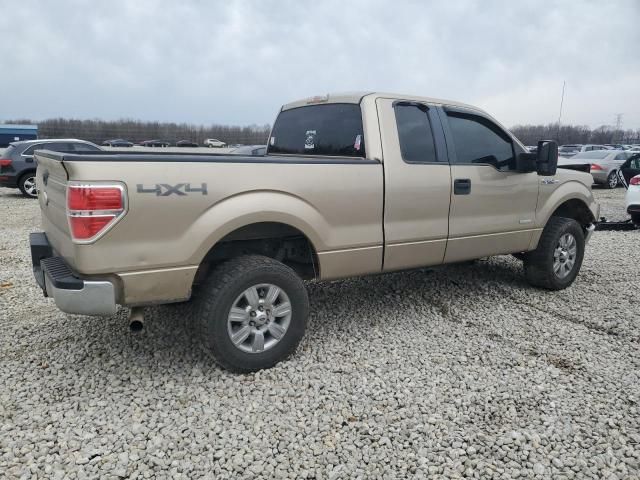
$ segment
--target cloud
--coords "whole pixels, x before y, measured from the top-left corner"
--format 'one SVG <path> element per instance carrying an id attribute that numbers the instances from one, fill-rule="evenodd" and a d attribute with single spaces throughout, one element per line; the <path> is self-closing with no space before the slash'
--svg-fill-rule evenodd
<path id="1" fill-rule="evenodd" d="M 640 3 L 634 0 L 554 2 L 549 0 L 522 2 L 466 1 L 435 2 L 401 1 L 197 1 L 112 0 L 108 2 L 69 0 L 47 2 L 32 0 L 0 0 L 0 60 L 0 119 L 64 117 L 89 118 L 129 118 L 200 123 L 261 124 L 271 122 L 281 104 L 302 97 L 334 91 L 355 90 L 396 91 L 458 100 L 481 106 L 507 125 L 557 121 L 562 81 L 567 83 L 563 121 L 594 126 L 613 121 L 615 113 L 624 113 L 624 127 L 640 128 L 640 63 L 636 51 L 640 41 Z"/>

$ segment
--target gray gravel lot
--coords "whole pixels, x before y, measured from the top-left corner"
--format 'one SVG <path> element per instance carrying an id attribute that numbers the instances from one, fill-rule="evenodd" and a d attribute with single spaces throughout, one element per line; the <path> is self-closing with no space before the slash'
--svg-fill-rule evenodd
<path id="1" fill-rule="evenodd" d="M 42 297 L 32 278 L 26 234 L 39 228 L 38 203 L 21 197 L 13 190 L 0 189 L 0 478 L 320 478 L 324 479 L 383 478 L 640 478 L 640 267 L 640 232 L 596 232 L 588 248 L 582 271 L 573 287 L 556 293 L 533 290 L 524 281 L 520 262 L 510 257 L 498 257 L 473 263 L 308 286 L 313 307 L 308 332 L 295 356 L 271 370 L 239 376 L 218 369 L 190 337 L 180 308 L 161 307 L 151 310 L 146 330 L 136 337 L 127 332 L 126 311 L 108 319 L 64 315 Z M 605 212 L 621 213 L 624 189 L 613 191 L 595 190 Z"/>

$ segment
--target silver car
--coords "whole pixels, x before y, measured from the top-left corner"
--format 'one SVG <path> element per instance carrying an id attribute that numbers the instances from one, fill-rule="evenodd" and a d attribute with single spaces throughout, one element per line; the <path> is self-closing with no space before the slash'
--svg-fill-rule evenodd
<path id="1" fill-rule="evenodd" d="M 621 166 L 633 153 L 620 150 L 596 150 L 578 153 L 570 158 L 559 158 L 558 163 L 558 167 L 583 167 L 590 164 L 590 172 L 594 178 L 594 183 L 603 185 L 609 188 L 614 188 L 618 186 L 618 179 L 617 172 Z"/>

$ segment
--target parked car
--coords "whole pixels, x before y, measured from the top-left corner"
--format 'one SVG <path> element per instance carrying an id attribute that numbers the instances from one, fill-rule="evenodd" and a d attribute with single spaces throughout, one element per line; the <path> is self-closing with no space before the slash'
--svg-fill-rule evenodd
<path id="1" fill-rule="evenodd" d="M 623 150 L 627 150 L 629 147 L 630 146 L 619 144 L 605 144 L 604 146 L 608 148 L 608 149 Z"/>
<path id="2" fill-rule="evenodd" d="M 105 140 L 102 144 L 103 146 L 116 147 L 133 147 L 133 143 L 123 139 L 114 139 L 110 140 Z"/>
<path id="3" fill-rule="evenodd" d="M 558 161 L 558 167 L 584 166 L 589 165 L 589 169 L 595 183 L 606 186 L 608 188 L 614 188 L 618 186 L 619 180 L 617 174 L 618 170 L 630 155 L 628 152 L 620 150 L 597 150 L 595 151 L 587 151 L 579 153 L 569 158 L 560 158 Z"/>
<path id="4" fill-rule="evenodd" d="M 271 367 L 292 353 L 304 335 L 310 306 L 304 279 L 327 280 L 459 262 L 493 255 L 517 253 L 523 261 L 525 278 L 534 286 L 557 291 L 569 287 L 578 274 L 599 210 L 591 191 L 592 177 L 585 172 L 557 169 L 557 143 L 540 141 L 537 154 L 530 153 L 514 136 L 487 113 L 469 105 L 424 97 L 370 93 L 350 93 L 304 99 L 282 106 L 274 125 L 265 157 L 229 155 L 193 155 L 121 152 L 108 155 L 118 168 L 106 168 L 97 154 L 38 155 L 38 179 L 50 178 L 40 195 L 51 203 L 40 202 L 45 232 L 33 233 L 30 238 L 34 275 L 41 288 L 64 312 L 95 315 L 114 315 L 118 304 L 132 306 L 131 325 L 138 328 L 143 318 L 141 306 L 190 300 L 193 291 L 192 316 L 202 340 L 218 363 L 231 370 L 245 372 Z"/>
<path id="5" fill-rule="evenodd" d="M 186 147 L 197 148 L 199 145 L 197 143 L 187 140 L 181 140 L 177 142 L 176 141 L 176 146 L 179 147 Z"/>
<path id="6" fill-rule="evenodd" d="M 563 145 L 558 148 L 559 156 L 564 157 L 571 157 L 577 154 L 582 152 L 586 152 L 596 150 L 606 150 L 606 147 L 603 145 L 585 144 L 587 145 L 575 144 L 570 145 Z"/>
<path id="7" fill-rule="evenodd" d="M 36 164 L 34 160 L 34 151 L 39 150 L 49 150 L 61 152 L 94 152 L 101 151 L 100 147 L 90 142 L 76 139 L 42 139 L 38 140 L 29 140 L 10 143 L 0 159 L 0 187 L 11 188 L 18 188 L 26 197 L 37 198 L 36 171 Z"/>
<path id="8" fill-rule="evenodd" d="M 217 139 L 206 139 L 204 142 L 204 146 L 207 146 L 211 148 L 221 148 L 226 146 L 226 143 Z"/>
<path id="9" fill-rule="evenodd" d="M 267 150 L 267 145 L 249 145 L 247 146 L 243 146 L 233 149 L 229 153 L 236 155 L 247 155 L 256 156 L 265 155 Z"/>
<path id="10" fill-rule="evenodd" d="M 620 167 L 620 171 L 627 185 L 627 190 L 625 200 L 627 213 L 629 213 L 634 224 L 640 226 L 640 153 L 636 153 L 631 155 L 624 164 Z"/>
<path id="11" fill-rule="evenodd" d="M 148 140 L 140 142 L 139 146 L 148 147 L 160 147 L 164 148 L 169 147 L 171 146 L 171 142 L 164 140 L 155 139 L 153 140 Z"/>

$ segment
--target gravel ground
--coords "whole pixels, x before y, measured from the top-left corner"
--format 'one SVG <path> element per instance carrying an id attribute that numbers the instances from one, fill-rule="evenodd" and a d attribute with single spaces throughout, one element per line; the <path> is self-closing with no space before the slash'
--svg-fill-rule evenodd
<path id="1" fill-rule="evenodd" d="M 189 337 L 187 323 L 173 307 L 151 309 L 146 330 L 136 337 L 128 333 L 125 311 L 110 319 L 63 315 L 42 296 L 32 280 L 26 233 L 37 229 L 39 213 L 36 202 L 18 196 L 13 190 L 0 190 L 0 478 L 314 478 L 318 479 L 389 478 L 640 478 L 640 324 L 637 294 L 640 289 L 640 232 L 595 232 L 575 286 L 556 294 L 534 290 L 523 281 L 521 263 L 510 257 L 498 257 L 474 263 L 322 284 L 310 284 L 312 311 L 307 335 L 294 356 L 271 370 L 248 375 L 233 375 L 217 368 Z M 624 190 L 596 190 L 605 214 L 622 210 Z"/>

